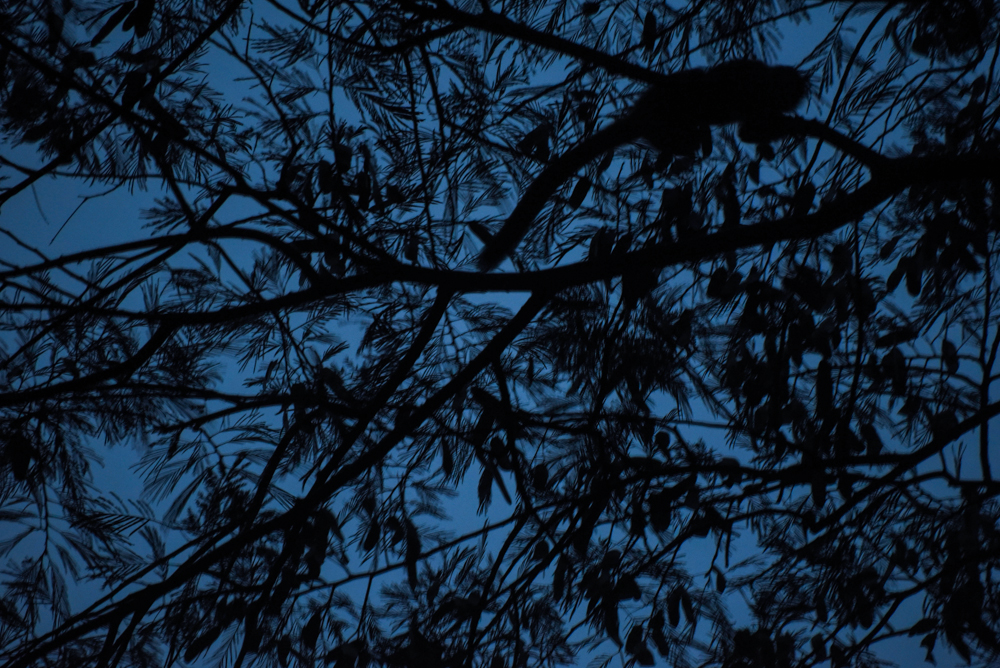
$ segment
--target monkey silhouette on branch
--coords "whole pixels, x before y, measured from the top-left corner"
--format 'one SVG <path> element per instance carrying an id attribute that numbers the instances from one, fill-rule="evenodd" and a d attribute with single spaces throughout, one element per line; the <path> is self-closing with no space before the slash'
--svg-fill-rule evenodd
<path id="1" fill-rule="evenodd" d="M 647 89 L 628 112 L 551 162 L 528 187 L 515 208 L 496 235 L 486 243 L 477 261 L 478 269 L 485 271 L 492 270 L 514 251 L 546 204 L 561 185 L 592 161 L 626 144 L 643 141 L 662 153 L 675 154 L 690 151 L 690 143 L 708 132 L 710 126 L 740 123 L 744 129 L 742 136 L 749 141 L 767 141 L 780 133 L 781 114 L 793 111 L 806 96 L 809 88 L 808 80 L 794 68 L 786 66 L 771 66 L 757 61 L 737 60 L 704 69 L 692 69 L 669 75 L 662 84 Z"/>

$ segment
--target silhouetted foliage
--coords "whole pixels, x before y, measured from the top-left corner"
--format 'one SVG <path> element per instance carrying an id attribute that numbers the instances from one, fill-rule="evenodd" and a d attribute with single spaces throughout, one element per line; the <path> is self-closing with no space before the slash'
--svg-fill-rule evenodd
<path id="1" fill-rule="evenodd" d="M 277 666 L 512 668 L 566 664 L 772 667 L 880 665 L 886 640 L 983 664 L 1000 658 L 1000 485 L 991 477 L 996 451 L 1000 204 L 998 14 L 991 1 L 630 3 L 560 1 L 0 0 L 0 536 L 5 557 L 0 602 L 0 661 L 7 666 Z M 476 271 L 476 260 L 544 166 L 554 164 L 539 215 L 496 273 Z M 555 162 L 622 117 L 654 125 L 621 133 L 575 162 Z M 739 60 L 759 63 L 704 72 L 784 72 L 790 87 L 689 72 Z M 661 91 L 653 112 L 629 113 L 647 91 Z"/>

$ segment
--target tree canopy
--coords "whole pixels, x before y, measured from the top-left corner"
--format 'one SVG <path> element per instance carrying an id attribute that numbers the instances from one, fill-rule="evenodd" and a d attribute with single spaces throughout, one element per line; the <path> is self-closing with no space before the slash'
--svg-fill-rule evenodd
<path id="1" fill-rule="evenodd" d="M 991 477 L 997 454 L 1000 232 L 1000 19 L 990 0 L 638 2 L 558 0 L 31 0 L 0 3 L 0 542 L 5 556 L 0 601 L 0 660 L 6 666 L 272 666 L 511 668 L 573 664 L 740 668 L 875 667 L 886 644 L 986 665 L 1000 657 L 1000 484 Z M 522 239 L 494 263 L 476 260 L 533 196 Z M 766 86 L 761 63 L 778 66 L 802 88 Z"/>

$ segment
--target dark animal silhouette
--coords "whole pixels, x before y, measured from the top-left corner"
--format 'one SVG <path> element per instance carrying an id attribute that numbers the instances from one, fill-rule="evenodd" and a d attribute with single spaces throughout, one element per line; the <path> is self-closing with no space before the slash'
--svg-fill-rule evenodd
<path id="1" fill-rule="evenodd" d="M 808 93 L 808 80 L 794 68 L 786 66 L 771 66 L 755 61 L 740 60 L 721 64 L 711 68 L 687 70 L 668 76 L 664 83 L 646 91 L 629 111 L 550 163 L 528 188 L 503 226 L 481 252 L 477 262 L 480 270 L 489 271 L 512 253 L 546 203 L 563 183 L 593 160 L 623 145 L 643 140 L 662 152 L 684 153 L 692 150 L 691 142 L 703 134 L 709 126 L 739 123 L 753 127 L 752 135 L 759 136 L 784 113 L 795 109 Z"/>

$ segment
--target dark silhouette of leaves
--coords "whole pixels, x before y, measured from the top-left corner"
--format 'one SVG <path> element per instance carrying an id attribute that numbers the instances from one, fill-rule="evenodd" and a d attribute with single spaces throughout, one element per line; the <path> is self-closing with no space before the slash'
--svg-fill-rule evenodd
<path id="1" fill-rule="evenodd" d="M 0 4 L 0 547 L 5 562 L 0 607 L 0 663 L 6 666 L 312 665 L 528 668 L 602 663 L 750 668 L 873 667 L 890 638 L 934 660 L 992 665 L 1000 658 L 1000 530 L 996 458 L 1000 163 L 996 8 L 990 0 L 878 3 L 705 3 L 628 7 L 600 2 L 473 3 L 180 0 L 27 1 Z M 472 271 L 485 248 L 497 245 L 495 272 Z M 516 234 L 500 232 L 516 211 L 529 214 Z"/>

